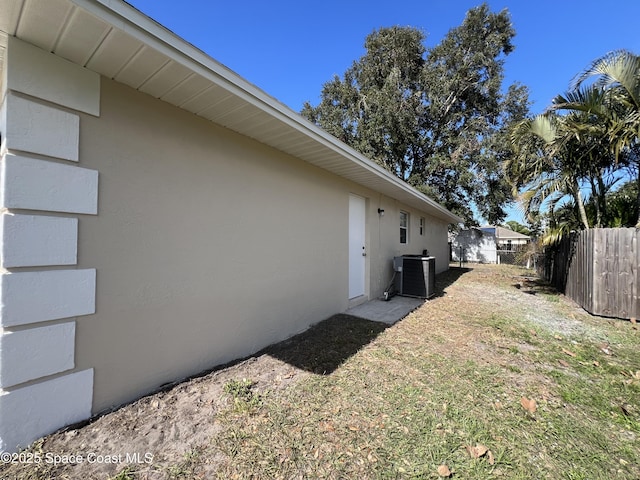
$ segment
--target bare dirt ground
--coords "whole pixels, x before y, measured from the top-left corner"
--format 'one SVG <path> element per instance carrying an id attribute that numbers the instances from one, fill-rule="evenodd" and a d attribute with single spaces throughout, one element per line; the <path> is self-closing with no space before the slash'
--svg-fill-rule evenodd
<path id="1" fill-rule="evenodd" d="M 38 442 L 30 449 L 31 457 L 27 457 L 27 461 L 37 458 L 43 461 L 39 464 L 28 464 L 12 465 L 4 473 L 0 464 L 0 478 L 104 479 L 113 477 L 125 466 L 130 465 L 145 478 L 166 478 L 156 470 L 159 465 L 179 464 L 194 447 L 207 442 L 220 431 L 221 426 L 216 417 L 220 411 L 229 408 L 230 400 L 223 386 L 234 379 L 252 379 L 258 389 L 276 390 L 285 388 L 300 378 L 311 374 L 265 353 L 245 360 L 231 366 L 179 384 L 172 388 L 140 399 L 115 411 L 102 416 L 83 426 L 52 434 Z M 59 462 L 56 468 L 52 468 L 51 462 Z"/>
<path id="2" fill-rule="evenodd" d="M 424 329 L 424 318 L 429 320 L 428 349 L 447 355 L 452 351 L 465 352 L 476 361 L 495 362 L 514 361 L 501 352 L 500 340 L 482 337 L 476 325 L 464 323 L 465 316 L 473 317 L 478 309 L 516 312 L 532 324 L 538 324 L 561 335 L 597 335 L 583 320 L 585 313 L 562 296 L 562 314 L 544 298 L 544 291 L 534 279 L 514 270 L 498 270 L 491 266 L 475 266 L 471 269 L 453 269 L 437 278 L 438 295 L 395 326 L 377 325 L 342 315 L 337 315 L 302 334 L 272 347 L 249 359 L 176 385 L 171 388 L 146 397 L 93 420 L 86 425 L 53 434 L 35 443 L 27 452 L 40 463 L 0 464 L 0 479 L 32 479 L 187 478 L 171 467 L 180 463 L 200 445 L 207 444 L 229 425 L 220 421 L 220 415 L 231 408 L 233 400 L 224 387 L 231 382 L 249 378 L 257 392 L 283 392 L 311 376 L 331 374 L 346 359 L 372 342 L 383 332 L 397 349 L 402 349 L 403 337 L 415 329 Z M 203 471 L 217 472 L 216 463 L 225 461 L 223 456 L 207 457 Z"/>

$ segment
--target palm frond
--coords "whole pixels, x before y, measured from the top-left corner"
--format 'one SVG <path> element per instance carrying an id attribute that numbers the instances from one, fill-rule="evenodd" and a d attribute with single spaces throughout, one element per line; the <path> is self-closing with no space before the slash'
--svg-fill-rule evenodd
<path id="1" fill-rule="evenodd" d="M 571 234 L 571 230 L 569 226 L 565 224 L 559 224 L 559 225 L 552 227 L 547 228 L 543 234 L 541 238 L 541 242 L 543 246 L 552 246 L 557 244 L 564 238 Z"/>
<path id="2" fill-rule="evenodd" d="M 531 118 L 525 119 L 517 123 L 512 130 L 511 135 L 511 140 L 512 144 L 517 145 L 527 136 L 534 135 L 549 143 L 553 142 L 556 136 L 557 129 L 554 114 L 544 113 Z"/>
<path id="3" fill-rule="evenodd" d="M 580 89 L 584 82 L 590 78 L 597 77 L 596 86 L 601 89 L 606 90 L 616 85 L 620 85 L 627 93 L 633 101 L 636 107 L 640 107 L 640 57 L 627 50 L 615 50 L 593 61 L 591 65 L 573 79 L 571 85 L 571 89 L 575 90 Z"/>
<path id="4" fill-rule="evenodd" d="M 566 110 L 577 111 L 601 116 L 607 113 L 608 99 L 605 90 L 598 88 L 594 85 L 574 89 L 562 95 L 558 95 L 553 99 L 551 108 L 554 110 Z"/>

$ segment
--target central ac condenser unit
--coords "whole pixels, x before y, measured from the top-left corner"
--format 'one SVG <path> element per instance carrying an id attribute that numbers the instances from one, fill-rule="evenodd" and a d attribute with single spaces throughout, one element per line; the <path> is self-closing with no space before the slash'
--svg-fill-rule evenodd
<path id="1" fill-rule="evenodd" d="M 435 257 L 430 257 L 419 255 L 402 255 L 404 256 L 394 257 L 395 283 L 395 288 L 399 295 L 422 298 L 431 298 L 435 293 Z"/>

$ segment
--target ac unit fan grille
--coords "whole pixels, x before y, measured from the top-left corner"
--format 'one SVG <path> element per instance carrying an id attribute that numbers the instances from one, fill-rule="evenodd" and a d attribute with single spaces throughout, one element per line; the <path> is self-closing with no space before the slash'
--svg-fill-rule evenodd
<path id="1" fill-rule="evenodd" d="M 394 259 L 394 263 L 401 263 L 402 267 L 398 274 L 398 278 L 396 287 L 400 295 L 424 298 L 429 298 L 435 294 L 435 258 L 418 256 L 405 255 Z"/>

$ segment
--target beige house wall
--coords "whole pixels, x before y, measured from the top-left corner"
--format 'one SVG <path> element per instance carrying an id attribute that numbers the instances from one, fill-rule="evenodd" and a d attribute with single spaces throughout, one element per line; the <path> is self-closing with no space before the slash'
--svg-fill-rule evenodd
<path id="1" fill-rule="evenodd" d="M 80 115 L 80 151 L 83 167 L 100 171 L 98 214 L 81 218 L 78 234 L 78 268 L 89 266 L 97 271 L 95 314 L 78 319 L 76 331 L 76 369 L 94 368 L 93 412 L 132 400 L 162 384 L 258 351 L 263 347 L 305 330 L 308 326 L 348 308 L 348 204 L 350 192 L 366 198 L 367 277 L 366 298 L 379 297 L 392 277 L 392 256 L 426 250 L 437 258 L 437 272 L 448 268 L 447 224 L 356 184 L 105 78 L 101 79 L 101 116 Z M 410 213 L 409 245 L 399 245 L 399 210 Z M 425 218 L 425 234 L 419 235 L 419 217 Z M 384 216 L 378 216 L 378 207 L 385 210 Z"/>

